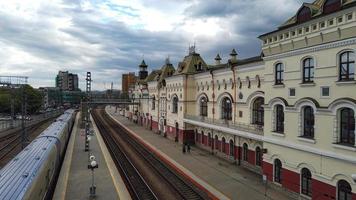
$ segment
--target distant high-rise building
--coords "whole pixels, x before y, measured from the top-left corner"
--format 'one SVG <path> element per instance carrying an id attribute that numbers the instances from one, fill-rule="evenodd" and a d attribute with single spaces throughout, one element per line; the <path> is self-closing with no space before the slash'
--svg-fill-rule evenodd
<path id="1" fill-rule="evenodd" d="M 67 71 L 59 71 L 58 75 L 56 77 L 56 87 L 57 87 L 64 91 L 74 91 L 78 90 L 78 76 L 79 75 L 70 73 Z"/>
<path id="2" fill-rule="evenodd" d="M 129 88 L 133 86 L 134 85 L 136 81 L 136 77 L 134 72 L 131 72 L 127 74 L 122 74 L 122 93 L 128 94 L 129 90 Z"/>

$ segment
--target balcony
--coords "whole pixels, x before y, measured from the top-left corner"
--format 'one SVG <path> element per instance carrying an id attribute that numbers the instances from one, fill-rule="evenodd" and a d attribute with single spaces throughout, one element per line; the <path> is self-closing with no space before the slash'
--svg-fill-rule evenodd
<path id="1" fill-rule="evenodd" d="M 213 119 L 201 116 L 185 115 L 184 118 L 186 119 L 204 123 L 209 124 L 215 125 L 237 130 L 252 133 L 263 136 L 263 127 L 262 125 L 248 124 L 235 122 L 226 120 L 218 119 Z"/>

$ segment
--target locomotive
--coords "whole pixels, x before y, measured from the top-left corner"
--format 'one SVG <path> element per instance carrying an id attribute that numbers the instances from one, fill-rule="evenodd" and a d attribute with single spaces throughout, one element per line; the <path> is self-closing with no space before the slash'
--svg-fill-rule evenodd
<path id="1" fill-rule="evenodd" d="M 50 199 L 54 191 L 56 180 L 60 170 L 61 164 L 65 154 L 66 148 L 74 122 L 75 121 L 76 111 L 72 109 L 67 110 L 60 116 L 45 130 L 3 168 L 0 171 L 0 199 L 3 200 L 24 199 L 33 200 Z"/>

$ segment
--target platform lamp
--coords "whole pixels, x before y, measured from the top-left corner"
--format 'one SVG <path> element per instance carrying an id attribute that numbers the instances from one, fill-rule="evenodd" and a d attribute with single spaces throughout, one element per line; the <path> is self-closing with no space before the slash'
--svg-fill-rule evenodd
<path id="1" fill-rule="evenodd" d="M 96 160 L 95 161 L 95 157 L 96 156 L 92 155 L 90 157 L 90 162 L 88 166 L 88 169 L 90 169 L 92 173 L 92 183 L 90 189 L 90 197 L 95 197 L 96 195 L 96 189 L 94 175 L 94 171 L 97 167 L 98 169 L 98 164 Z"/>

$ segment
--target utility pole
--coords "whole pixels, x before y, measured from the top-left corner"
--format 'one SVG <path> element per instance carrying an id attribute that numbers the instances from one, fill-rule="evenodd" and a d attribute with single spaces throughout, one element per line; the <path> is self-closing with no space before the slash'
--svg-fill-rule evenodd
<path id="1" fill-rule="evenodd" d="M 28 141 L 26 128 L 27 110 L 27 95 L 25 89 L 25 85 L 27 84 L 28 78 L 29 77 L 23 76 L 0 76 L 0 87 L 7 88 L 9 88 L 11 93 L 11 116 L 10 125 L 12 129 L 14 126 L 15 110 L 14 106 L 15 88 L 20 89 L 21 97 L 21 115 L 22 124 L 21 122 L 22 134 L 22 147 L 23 149 L 26 145 Z"/>
<path id="2" fill-rule="evenodd" d="M 89 147 L 90 127 L 90 110 L 91 92 L 91 72 L 87 72 L 86 83 L 86 101 L 85 103 L 86 105 L 83 111 L 85 112 L 84 114 L 85 122 L 84 120 L 85 126 L 85 151 L 89 151 Z"/>

